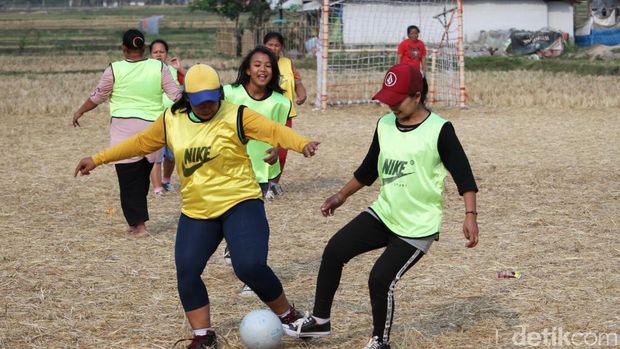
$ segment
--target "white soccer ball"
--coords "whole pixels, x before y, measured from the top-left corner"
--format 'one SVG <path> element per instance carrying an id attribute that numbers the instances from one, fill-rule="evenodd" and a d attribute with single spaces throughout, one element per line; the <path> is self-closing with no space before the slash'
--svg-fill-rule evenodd
<path id="1" fill-rule="evenodd" d="M 253 310 L 244 317 L 240 325 L 240 335 L 242 343 L 249 349 L 271 349 L 275 348 L 280 344 L 283 333 L 282 323 L 278 317 L 270 310 Z"/>

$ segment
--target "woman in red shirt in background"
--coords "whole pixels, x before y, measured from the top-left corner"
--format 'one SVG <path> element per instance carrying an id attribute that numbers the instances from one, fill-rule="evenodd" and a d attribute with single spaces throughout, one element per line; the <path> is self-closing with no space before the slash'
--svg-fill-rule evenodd
<path id="1" fill-rule="evenodd" d="M 412 25 L 407 28 L 407 34 L 408 38 L 404 40 L 399 44 L 397 53 L 398 55 L 397 63 L 401 63 L 410 64 L 416 67 L 425 77 L 426 63 L 426 50 L 424 42 L 418 39 L 420 32 L 419 27 Z"/>

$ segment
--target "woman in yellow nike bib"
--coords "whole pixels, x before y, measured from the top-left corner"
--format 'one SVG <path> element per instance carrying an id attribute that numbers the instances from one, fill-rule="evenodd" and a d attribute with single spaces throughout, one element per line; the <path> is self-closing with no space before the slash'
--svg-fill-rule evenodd
<path id="1" fill-rule="evenodd" d="M 261 192 L 245 149 L 246 142 L 250 139 L 260 140 L 275 146 L 291 149 L 308 157 L 313 156 L 318 148 L 319 143 L 303 137 L 286 127 L 269 120 L 252 110 L 223 100 L 222 88 L 216 71 L 208 65 L 198 64 L 188 70 L 185 80 L 183 97 L 157 119 L 152 126 L 124 142 L 81 160 L 74 171 L 85 176 L 98 165 L 136 155 L 149 153 L 166 145 L 173 151 L 181 186 L 182 205 L 175 245 L 175 258 L 179 296 L 188 320 L 194 332 L 191 347 L 218 348 L 210 317 L 210 305 L 207 289 L 201 278 L 208 259 L 216 250 L 224 238 L 231 252 L 234 271 L 240 280 L 247 284 L 270 309 L 279 316 L 283 324 L 289 324 L 302 317 L 289 303 L 278 278 L 267 264 L 269 229 L 264 209 Z"/>

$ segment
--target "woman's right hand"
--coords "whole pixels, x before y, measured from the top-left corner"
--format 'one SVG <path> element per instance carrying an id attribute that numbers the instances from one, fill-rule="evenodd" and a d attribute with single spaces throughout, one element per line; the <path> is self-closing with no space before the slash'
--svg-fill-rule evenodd
<path id="1" fill-rule="evenodd" d="M 92 158 L 93 157 L 88 157 L 81 159 L 76 168 L 74 173 L 74 177 L 78 177 L 77 176 L 79 172 L 81 175 L 89 175 L 92 170 L 97 167 L 97 166 Z"/>
<path id="2" fill-rule="evenodd" d="M 340 192 L 339 192 L 327 198 L 320 208 L 321 212 L 324 217 L 331 216 L 333 215 L 335 210 L 339 207 L 346 201 L 346 197 Z"/>
<path id="3" fill-rule="evenodd" d="M 170 59 L 170 65 L 182 74 L 184 75 L 186 71 L 182 65 L 181 61 L 178 57 L 174 57 Z"/>
<path id="4" fill-rule="evenodd" d="M 72 125 L 75 127 L 81 127 L 81 126 L 78 121 L 78 119 L 82 117 L 83 115 L 84 114 L 79 111 L 76 111 L 73 116 L 72 121 Z"/>

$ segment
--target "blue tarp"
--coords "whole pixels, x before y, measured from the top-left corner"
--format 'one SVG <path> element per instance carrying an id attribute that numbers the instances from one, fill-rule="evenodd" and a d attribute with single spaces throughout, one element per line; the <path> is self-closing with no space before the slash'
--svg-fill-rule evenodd
<path id="1" fill-rule="evenodd" d="M 590 35 L 584 36 L 575 36 L 575 44 L 582 47 L 586 47 L 599 44 L 601 45 L 610 46 L 620 45 L 620 28 L 606 29 L 596 29 L 592 28 Z"/>

